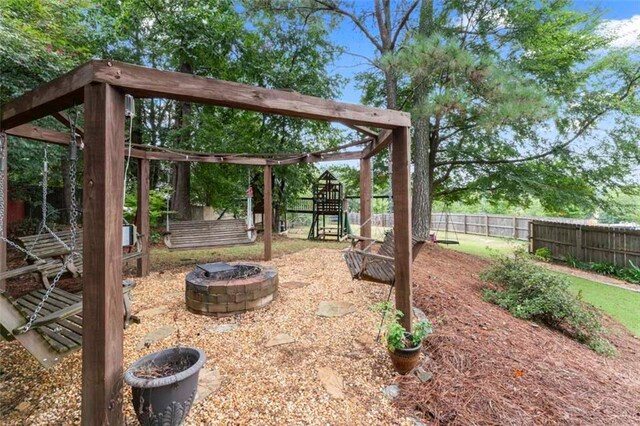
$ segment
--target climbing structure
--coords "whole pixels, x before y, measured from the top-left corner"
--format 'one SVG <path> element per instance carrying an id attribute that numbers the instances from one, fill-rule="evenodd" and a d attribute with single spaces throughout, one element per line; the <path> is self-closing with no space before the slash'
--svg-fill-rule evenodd
<path id="1" fill-rule="evenodd" d="M 313 192 L 313 217 L 308 236 L 309 239 L 331 239 L 342 240 L 350 231 L 343 184 L 337 180 L 335 176 L 328 171 L 325 171 L 314 185 Z"/>

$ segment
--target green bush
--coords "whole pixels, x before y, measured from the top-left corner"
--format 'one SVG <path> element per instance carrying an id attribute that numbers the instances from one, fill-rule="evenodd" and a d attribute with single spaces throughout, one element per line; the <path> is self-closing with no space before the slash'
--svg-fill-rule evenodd
<path id="1" fill-rule="evenodd" d="M 594 308 L 582 302 L 579 296 L 575 296 L 568 291 L 569 283 L 562 276 L 555 274 L 535 265 L 528 260 L 524 252 L 520 250 L 513 257 L 497 256 L 495 264 L 481 275 L 482 279 L 493 282 L 499 286 L 497 289 L 485 288 L 483 294 L 485 300 L 496 304 L 512 313 L 515 317 L 538 322 L 560 331 L 586 345 L 595 351 L 610 356 L 616 354 L 613 345 L 603 337 L 604 331 L 601 324 L 599 315 Z"/>
<path id="2" fill-rule="evenodd" d="M 167 197 L 169 197 L 171 189 L 159 189 L 157 190 L 151 190 L 149 194 L 149 212 L 150 226 L 154 228 L 162 226 L 166 217 L 167 212 L 166 209 Z M 137 207 L 137 198 L 135 193 L 127 193 L 125 199 L 124 219 L 129 223 L 134 223 Z"/>
<path id="3" fill-rule="evenodd" d="M 551 260 L 552 256 L 550 249 L 546 247 L 541 247 L 535 251 L 534 256 L 536 259 L 541 261 L 548 262 Z"/>

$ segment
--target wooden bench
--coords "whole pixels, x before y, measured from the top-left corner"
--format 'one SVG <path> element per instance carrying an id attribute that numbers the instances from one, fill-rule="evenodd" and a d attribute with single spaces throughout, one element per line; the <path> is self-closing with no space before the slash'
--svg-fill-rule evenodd
<path id="1" fill-rule="evenodd" d="M 56 364 L 64 356 L 80 348 L 82 343 L 82 296 L 55 288 L 47 299 L 30 329 L 26 331 L 26 324 L 45 294 L 46 290 L 42 289 L 35 290 L 17 299 L 13 299 L 0 292 L 0 333 L 5 340 L 18 340 L 45 368 Z M 131 291 L 135 286 L 135 282 L 128 280 L 123 282 L 124 325 L 125 329 L 131 322 L 140 322 L 137 318 L 131 315 Z"/>
<path id="2" fill-rule="evenodd" d="M 247 244 L 251 244 L 255 242 L 255 237 L 250 239 L 248 236 L 248 229 L 243 219 L 224 219 L 221 220 L 179 221 L 170 223 L 169 231 L 165 233 L 164 241 L 166 246 L 171 250 L 178 249 L 192 249 L 236 245 Z"/>
<path id="3" fill-rule="evenodd" d="M 44 231 L 41 235 L 33 235 L 17 238 L 17 241 L 27 250 L 37 257 L 28 257 L 27 261 L 32 262 L 32 265 L 10 271 L 0 274 L 0 279 L 6 279 L 32 272 L 36 272 L 40 274 L 45 287 L 48 287 L 50 278 L 56 276 L 63 266 L 70 253 L 69 249 L 71 245 L 71 230 L 56 232 L 56 236 Z M 83 234 L 82 229 L 78 229 L 76 237 L 76 248 L 77 252 L 72 260 L 67 266 L 67 271 L 74 276 L 81 276 L 83 271 L 82 251 L 83 247 Z M 123 263 L 138 258 L 143 254 L 138 250 L 123 254 Z M 37 258 L 45 262 L 38 262 Z M 19 274 L 19 269 L 23 270 Z"/>
<path id="4" fill-rule="evenodd" d="M 344 258 L 353 279 L 375 282 L 386 284 L 393 285 L 395 281 L 394 237 L 392 232 L 388 232 L 385 236 L 384 240 L 376 253 L 370 251 L 377 240 L 353 235 L 348 235 L 351 242 L 351 248 L 344 254 Z M 420 251 L 426 243 L 424 240 L 414 237 L 412 240 L 412 262 L 416 258 Z M 356 248 L 357 244 L 363 241 L 367 243 L 366 247 L 361 250 Z"/>

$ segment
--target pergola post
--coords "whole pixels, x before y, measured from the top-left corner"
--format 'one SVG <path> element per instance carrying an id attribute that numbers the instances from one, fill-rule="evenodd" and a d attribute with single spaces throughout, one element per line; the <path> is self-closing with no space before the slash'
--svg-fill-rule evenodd
<path id="1" fill-rule="evenodd" d="M 137 260 L 137 277 L 143 277 L 148 275 L 150 268 L 149 245 L 150 230 L 149 209 L 150 173 L 150 161 L 146 159 L 138 159 L 137 180 L 138 180 L 137 201 L 137 220 L 136 224 L 138 232 L 140 235 L 139 240 L 141 255 Z"/>
<path id="2" fill-rule="evenodd" d="M 264 194 L 263 207 L 264 205 L 263 218 L 264 244 L 264 260 L 267 261 L 271 260 L 272 256 L 272 221 L 273 223 L 272 214 L 272 167 L 268 165 L 264 167 Z"/>
<path id="3" fill-rule="evenodd" d="M 82 425 L 110 424 L 119 425 L 125 423 L 122 408 L 123 339 L 122 250 L 122 210 L 124 159 L 122 153 L 124 137 L 124 94 L 117 89 L 105 83 L 91 83 L 84 88 L 85 134 L 83 200 L 83 265 L 83 348 L 82 371 Z"/>
<path id="4" fill-rule="evenodd" d="M 372 175 L 371 158 L 362 158 L 360 161 L 360 234 L 362 237 L 371 238 L 372 222 Z M 364 249 L 369 243 L 366 241 L 361 241 L 361 248 Z"/>
<path id="5" fill-rule="evenodd" d="M 410 189 L 410 136 L 408 127 L 400 127 L 393 130 L 392 171 L 392 183 L 394 218 L 395 258 L 395 282 L 396 308 L 405 314 L 401 319 L 401 323 L 407 331 L 411 332 L 412 312 L 412 275 L 411 271 L 412 261 L 412 233 Z"/>
<path id="6" fill-rule="evenodd" d="M 7 136 L 5 132 L 0 132 L 0 143 L 2 152 L 2 156 L 0 159 L 0 179 L 2 179 L 3 185 L 3 192 L 0 196 L 2 196 L 4 201 L 4 209 L 1 221 L 0 222 L 0 226 L 2 230 L 2 236 L 6 238 L 7 236 L 7 226 L 8 204 L 8 180 L 7 159 L 8 155 L 7 150 Z M 5 240 L 0 240 L 0 273 L 6 271 L 7 267 L 7 249 Z M 0 280 L 0 290 L 6 290 L 6 280 Z"/>

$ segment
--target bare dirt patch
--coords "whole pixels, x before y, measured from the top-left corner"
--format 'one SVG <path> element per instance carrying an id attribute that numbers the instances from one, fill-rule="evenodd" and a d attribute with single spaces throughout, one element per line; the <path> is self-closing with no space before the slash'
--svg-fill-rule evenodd
<path id="1" fill-rule="evenodd" d="M 434 333 L 429 339 L 425 349 L 430 357 L 423 366 L 434 374 L 430 381 L 422 383 L 413 375 L 400 379 L 401 395 L 397 401 L 398 407 L 423 419 L 430 424 L 607 424 L 640 424 L 640 342 L 612 320 L 604 319 L 611 332 L 610 339 L 617 349 L 618 357 L 605 358 L 561 334 L 523 320 L 515 319 L 507 312 L 482 300 L 481 291 L 483 284 L 477 275 L 488 266 L 489 261 L 465 254 L 432 246 L 419 256 L 414 265 L 414 303 L 435 322 Z"/>

